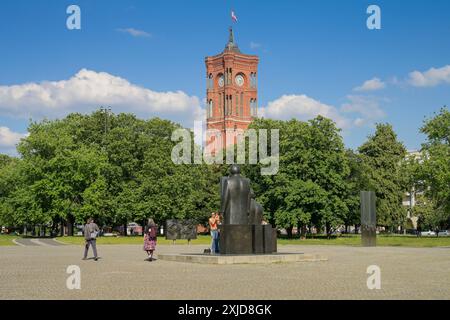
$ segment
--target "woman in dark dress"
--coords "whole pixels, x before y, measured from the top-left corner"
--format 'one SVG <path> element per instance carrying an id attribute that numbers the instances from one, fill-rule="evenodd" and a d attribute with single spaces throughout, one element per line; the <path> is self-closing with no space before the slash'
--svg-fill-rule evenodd
<path id="1" fill-rule="evenodd" d="M 150 218 L 145 228 L 144 233 L 144 251 L 146 251 L 148 255 L 148 261 L 152 261 L 153 259 L 153 255 L 155 248 L 156 250 L 157 236 L 157 230 L 158 230 L 157 226 L 154 222 L 153 219 Z"/>

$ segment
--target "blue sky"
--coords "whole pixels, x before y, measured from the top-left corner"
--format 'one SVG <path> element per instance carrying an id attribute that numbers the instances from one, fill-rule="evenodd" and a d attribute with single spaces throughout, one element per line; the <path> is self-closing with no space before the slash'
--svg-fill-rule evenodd
<path id="1" fill-rule="evenodd" d="M 322 114 L 335 120 L 341 128 L 347 147 L 356 148 L 372 133 L 376 122 L 390 122 L 408 149 L 418 149 L 425 138 L 417 132 L 424 119 L 450 103 L 450 1 L 415 1 L 393 0 L 386 1 L 334 0 L 289 1 L 223 0 L 74 0 L 70 1 L 60 0 L 3 0 L 0 4 L 0 152 L 14 154 L 14 143 L 26 133 L 29 119 L 55 118 L 64 116 L 70 112 L 90 112 L 102 104 L 111 105 L 114 112 L 132 112 L 143 117 L 158 116 L 180 122 L 191 128 L 195 119 L 201 119 L 206 87 L 204 57 L 222 52 L 227 39 L 231 7 L 240 20 L 234 26 L 237 44 L 244 53 L 259 55 L 259 106 L 264 117 L 287 119 L 293 117 L 303 120 Z M 381 9 L 382 30 L 368 30 L 366 7 L 376 3 Z M 81 7 L 81 30 L 68 30 L 66 9 L 71 3 Z"/>

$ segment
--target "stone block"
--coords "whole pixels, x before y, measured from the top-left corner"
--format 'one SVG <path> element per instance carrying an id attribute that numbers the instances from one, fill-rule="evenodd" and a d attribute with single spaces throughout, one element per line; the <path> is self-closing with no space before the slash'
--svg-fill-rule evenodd
<path id="1" fill-rule="evenodd" d="M 221 225 L 220 228 L 220 235 L 219 246 L 220 254 L 252 254 L 253 250 L 253 234 L 251 225 Z"/>

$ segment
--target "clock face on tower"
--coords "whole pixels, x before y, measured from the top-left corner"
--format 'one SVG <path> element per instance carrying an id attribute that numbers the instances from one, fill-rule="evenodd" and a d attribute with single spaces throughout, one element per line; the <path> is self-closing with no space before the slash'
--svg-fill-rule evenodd
<path id="1" fill-rule="evenodd" d="M 235 83 L 240 87 L 242 87 L 244 84 L 244 79 L 242 75 L 237 75 L 235 78 Z"/>
<path id="2" fill-rule="evenodd" d="M 225 76 L 221 75 L 218 81 L 218 83 L 219 87 L 223 87 L 224 85 L 224 77 Z"/>

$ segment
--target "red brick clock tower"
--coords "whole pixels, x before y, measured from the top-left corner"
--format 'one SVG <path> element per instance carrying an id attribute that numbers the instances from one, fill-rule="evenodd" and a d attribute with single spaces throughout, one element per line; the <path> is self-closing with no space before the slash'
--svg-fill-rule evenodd
<path id="1" fill-rule="evenodd" d="M 229 35 L 229 40 L 223 52 L 215 56 L 210 57 L 206 57 L 205 61 L 207 72 L 207 110 L 207 129 L 215 129 L 221 131 L 222 147 L 228 146 L 236 143 L 236 139 L 237 133 L 230 135 L 230 132 L 246 130 L 254 118 L 257 117 L 257 73 L 259 58 L 254 55 L 248 55 L 241 53 L 235 42 L 232 28 L 230 26 Z M 211 143 L 216 137 L 211 137 L 207 143 L 207 148 L 211 149 Z M 228 140 L 226 133 L 228 129 Z M 212 149 L 216 150 L 217 146 Z"/>

